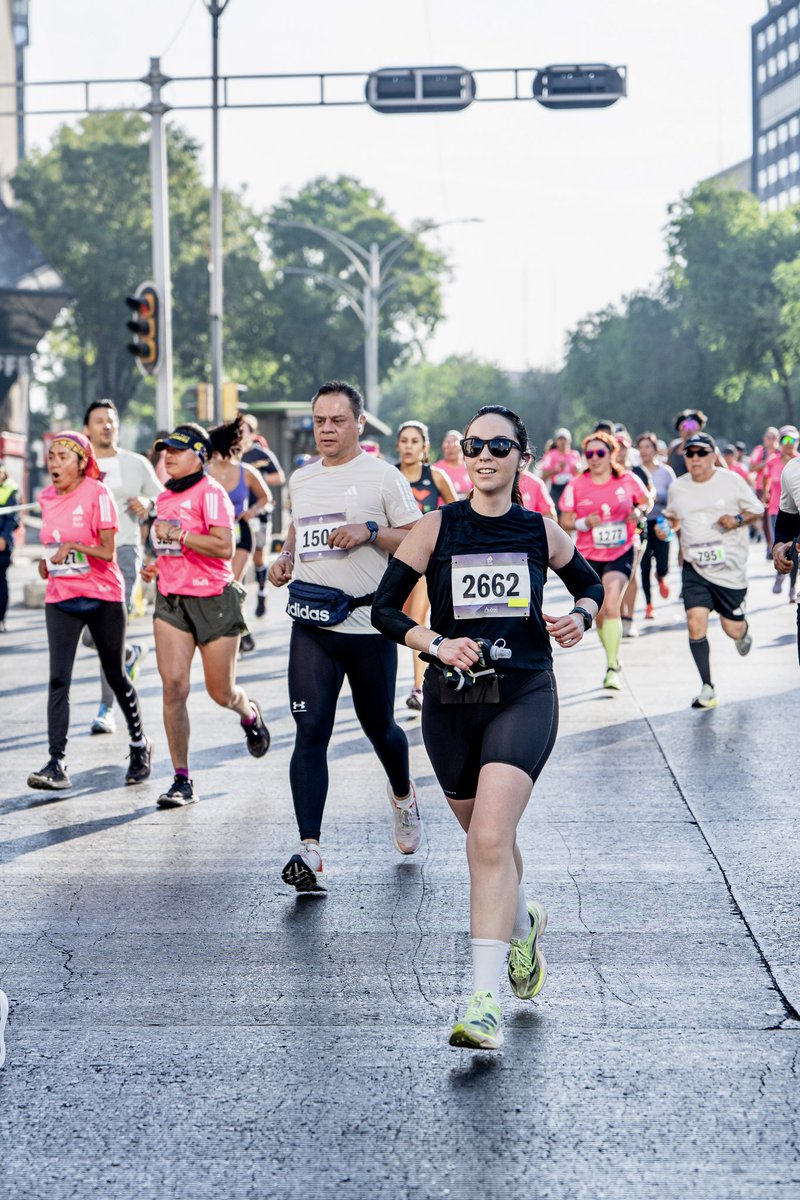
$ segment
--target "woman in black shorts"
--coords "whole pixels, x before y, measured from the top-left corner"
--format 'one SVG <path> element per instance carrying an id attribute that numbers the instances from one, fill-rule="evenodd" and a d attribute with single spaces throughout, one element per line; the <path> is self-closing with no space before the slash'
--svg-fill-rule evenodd
<path id="1" fill-rule="evenodd" d="M 510 947 L 508 974 L 513 992 L 522 999 L 533 999 L 544 982 L 547 967 L 537 943 L 548 919 L 542 905 L 527 901 L 522 885 L 523 864 L 516 842 L 516 830 L 536 780 L 552 750 L 557 732 L 558 708 L 549 636 L 565 647 L 577 645 L 596 614 L 603 593 L 598 578 L 557 524 L 521 507 L 518 478 L 530 462 L 526 430 L 518 416 L 502 406 L 486 406 L 470 421 L 462 444 L 473 488 L 470 498 L 426 514 L 405 538 L 387 569 L 373 602 L 372 623 L 391 639 L 422 652 L 431 665 L 425 675 L 422 731 L 431 763 L 449 803 L 466 833 L 471 882 L 471 933 L 475 991 L 449 1039 L 452 1045 L 492 1049 L 502 1044 L 498 986 Z M 558 573 L 577 602 L 571 613 L 553 618 L 540 610 L 548 565 Z M 401 611 L 406 598 L 424 573 L 431 602 L 431 628 L 416 624 Z"/>

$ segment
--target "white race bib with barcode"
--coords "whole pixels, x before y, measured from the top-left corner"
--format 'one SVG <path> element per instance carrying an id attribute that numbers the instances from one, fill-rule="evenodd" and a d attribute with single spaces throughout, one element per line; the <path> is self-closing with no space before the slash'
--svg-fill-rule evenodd
<path id="1" fill-rule="evenodd" d="M 625 523 L 602 523 L 593 527 L 591 531 L 594 545 L 599 548 L 622 546 L 627 539 L 627 527 Z"/>
<path id="2" fill-rule="evenodd" d="M 723 565 L 725 561 L 725 548 L 721 540 L 707 543 L 690 545 L 688 557 L 695 565 L 709 568 Z"/>
<path id="3" fill-rule="evenodd" d="M 91 568 L 87 556 L 76 550 L 70 550 L 67 554 L 64 562 L 56 564 L 51 559 L 47 565 L 49 575 L 62 578 L 79 577 L 89 574 Z"/>
<path id="4" fill-rule="evenodd" d="M 346 523 L 346 513 L 333 513 L 301 518 L 296 522 L 297 542 L 296 550 L 301 563 L 321 559 L 347 557 L 348 550 L 328 546 L 329 538 L 335 529 Z"/>
<path id="5" fill-rule="evenodd" d="M 531 585 L 527 553 L 506 553 L 488 554 L 482 553 L 453 556 L 451 562 L 451 585 L 455 619 L 515 617 L 528 617 L 530 612 Z"/>

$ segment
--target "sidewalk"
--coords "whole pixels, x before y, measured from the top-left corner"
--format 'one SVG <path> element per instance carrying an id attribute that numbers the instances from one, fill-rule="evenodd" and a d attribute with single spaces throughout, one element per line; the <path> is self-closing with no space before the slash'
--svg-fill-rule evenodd
<path id="1" fill-rule="evenodd" d="M 449 1049 L 446 1034 L 469 988 L 468 883 L 462 836 L 443 802 L 422 747 L 418 720 L 399 703 L 397 716 L 407 730 L 428 838 L 418 855 L 402 861 L 392 849 L 382 773 L 343 697 L 331 755 L 331 787 L 324 837 L 332 890 L 326 899 L 297 898 L 280 883 L 280 869 L 297 838 L 287 781 L 294 729 L 286 704 L 287 620 L 277 593 L 239 678 L 261 703 L 274 740 L 269 756 L 258 762 L 247 757 L 236 718 L 210 704 L 195 670 L 192 699 L 192 768 L 202 802 L 187 811 L 156 812 L 154 800 L 170 775 L 153 654 L 146 659 L 139 680 L 147 726 L 156 743 L 153 779 L 139 788 L 123 788 L 126 736 L 88 737 L 99 694 L 94 656 L 80 649 L 74 688 L 69 766 L 76 788 L 63 797 L 27 791 L 25 775 L 45 759 L 46 644 L 41 611 L 12 608 L 0 651 L 2 782 L 0 786 L 0 983 L 12 1000 L 7 1063 L 0 1076 L 0 1180 L 13 1200 L 164 1197 L 192 1200 L 474 1198 L 521 1200 L 795 1200 L 800 1190 L 797 1140 L 800 1094 L 798 813 L 794 775 L 776 782 L 776 756 L 786 761 L 798 723 L 794 609 L 769 591 L 773 575 L 753 550 L 750 604 L 755 649 L 742 661 L 713 623 L 712 664 L 721 707 L 706 713 L 688 708 L 697 685 L 678 599 L 659 606 L 657 623 L 623 648 L 623 692 L 602 692 L 603 659 L 595 636 L 556 658 L 562 706 L 561 735 L 523 822 L 520 841 L 531 891 L 551 915 L 544 944 L 551 972 L 540 999 L 528 1006 L 504 994 L 506 1047 L 495 1056 Z M 410 685 L 410 655 L 401 652 L 401 699 Z M 132 638 L 153 645 L 148 621 L 133 623 Z M 564 603 L 561 586 L 551 586 L 545 605 Z M 14 567 L 15 598 L 29 567 Z"/>

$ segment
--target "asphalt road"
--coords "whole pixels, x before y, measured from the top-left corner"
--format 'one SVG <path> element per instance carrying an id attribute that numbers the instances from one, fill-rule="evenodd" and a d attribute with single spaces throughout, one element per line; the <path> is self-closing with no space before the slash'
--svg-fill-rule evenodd
<path id="1" fill-rule="evenodd" d="M 398 715 L 408 732 L 428 839 L 416 857 L 400 860 L 392 848 L 383 776 L 343 696 L 333 745 L 324 844 L 332 888 L 326 899 L 298 898 L 280 883 L 280 870 L 297 839 L 287 780 L 293 733 L 284 686 L 288 625 L 277 593 L 239 677 L 262 705 L 274 739 L 269 756 L 257 763 L 246 755 L 236 718 L 211 705 L 196 673 L 191 700 L 194 775 L 202 802 L 188 810 L 156 811 L 155 799 L 170 776 L 154 655 L 146 659 L 139 680 L 148 730 L 156 744 L 153 779 L 139 788 L 124 788 L 126 735 L 88 736 L 99 696 L 94 655 L 81 648 L 76 669 L 68 763 L 75 787 L 63 795 L 29 792 L 25 776 L 45 761 L 46 645 L 42 613 L 18 606 L 29 563 L 13 568 L 9 630 L 0 643 L 0 983 L 11 999 L 7 1062 L 0 1076 L 0 1193 L 12 1200 L 167 1197 L 188 1200 L 475 1198 L 579 1200 L 798 1200 L 800 1098 L 800 824 L 793 738 L 799 722 L 793 606 L 771 592 L 772 575 L 755 548 L 750 599 L 754 651 L 742 661 L 714 623 L 710 640 L 720 708 L 699 713 L 688 706 L 697 686 L 676 589 L 637 641 L 623 643 L 623 692 L 602 692 L 603 659 L 595 634 L 556 660 L 563 711 L 560 738 L 520 829 L 530 891 L 548 908 L 548 982 L 533 1005 L 504 996 L 506 1048 L 495 1056 L 450 1049 L 446 1035 L 469 990 L 468 883 L 462 837 L 442 800 L 421 744 L 419 722 L 402 705 L 411 672 L 403 653 Z M 149 619 L 133 623 L 133 638 L 152 646 Z"/>

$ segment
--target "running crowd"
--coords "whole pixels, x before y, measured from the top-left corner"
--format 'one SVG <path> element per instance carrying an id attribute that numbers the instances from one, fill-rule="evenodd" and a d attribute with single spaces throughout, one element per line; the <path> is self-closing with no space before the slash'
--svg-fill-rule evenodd
<path id="1" fill-rule="evenodd" d="M 437 779 L 465 839 L 469 870 L 473 991 L 449 1037 L 452 1045 L 493 1050 L 502 1044 L 500 976 L 519 999 L 533 1000 L 546 980 L 547 965 L 539 943 L 548 923 L 544 905 L 528 897 L 516 831 L 558 735 L 558 702 L 551 643 L 574 649 L 594 624 L 605 654 L 604 689 L 619 691 L 622 640 L 638 636 L 633 611 L 641 584 L 646 622 L 656 618 L 652 572 L 660 598 L 668 599 L 670 549 L 677 545 L 690 652 L 701 681 L 693 708 L 717 706 L 706 630 L 713 611 L 741 656 L 753 645 L 745 610 L 750 539 L 760 537 L 776 568 L 775 593 L 789 574 L 789 600 L 795 602 L 800 511 L 800 434 L 792 425 L 769 430 L 748 458 L 743 444 L 717 445 L 696 409 L 679 413 L 670 446 L 648 430 L 633 440 L 623 426 L 601 420 L 577 449 L 567 428 L 557 430 L 535 471 L 527 431 L 519 416 L 501 405 L 481 407 L 464 428 L 446 433 L 440 459 L 431 465 L 429 432 L 423 422 L 408 420 L 398 428 L 395 464 L 364 448 L 365 411 L 361 394 L 347 382 L 333 381 L 320 387 L 311 403 L 316 455 L 293 472 L 288 484 L 291 525 L 268 568 L 274 488 L 287 483 L 282 468 L 248 415 L 212 430 L 187 422 L 157 437 L 150 459 L 119 449 L 119 414 L 110 399 L 90 404 L 82 431 L 58 432 L 48 443 L 49 484 L 39 496 L 49 654 L 48 761 L 28 778 L 29 787 L 60 791 L 71 786 L 66 764 L 71 676 L 79 642 L 97 649 L 101 700 L 91 733 L 113 733 L 115 700 L 128 727 L 130 747 L 125 783 L 138 786 L 151 774 L 152 741 L 145 731 L 135 683 L 144 648 L 126 642 L 127 617 L 137 588 L 154 588 L 154 639 L 173 780 L 157 799 L 160 809 L 184 807 L 199 799 L 190 771 L 188 700 L 192 659 L 199 652 L 207 691 L 215 703 L 237 715 L 245 750 L 260 759 L 271 743 L 259 704 L 236 681 L 238 657 L 256 648 L 246 618 L 243 580 L 252 558 L 257 582 L 256 618 L 267 613 L 267 582 L 286 591 L 291 625 L 287 697 L 297 733 L 288 773 L 300 840 L 282 870 L 283 881 L 299 893 L 320 897 L 328 890 L 320 840 L 329 784 L 328 751 L 343 681 L 350 685 L 355 713 L 386 774 L 393 844 L 400 854 L 412 855 L 422 843 L 423 828 L 406 735 L 394 716 L 399 645 L 413 654 L 413 687 L 405 703 L 421 713 L 423 742 Z M 5 618 L 18 495 L 0 465 L 0 627 Z M 559 577 L 573 602 L 565 611 L 543 612 L 543 590 L 549 569 Z M 4 1015 L 0 992 L 0 1057 Z"/>

